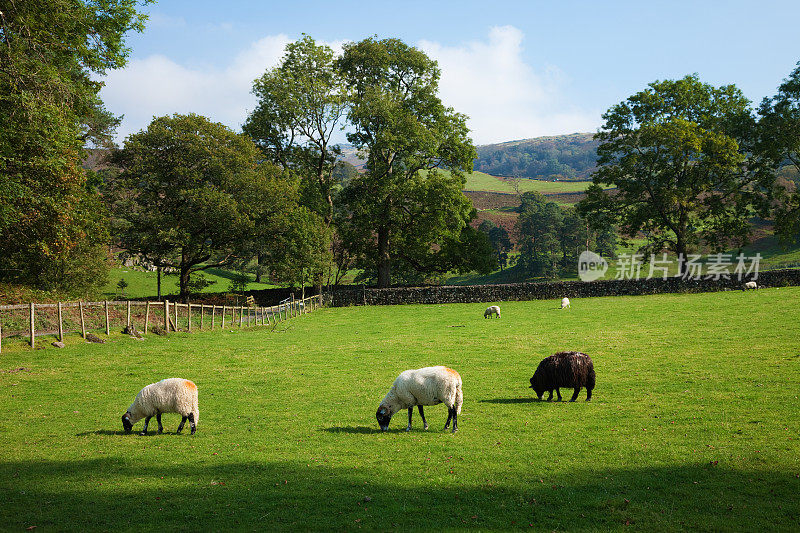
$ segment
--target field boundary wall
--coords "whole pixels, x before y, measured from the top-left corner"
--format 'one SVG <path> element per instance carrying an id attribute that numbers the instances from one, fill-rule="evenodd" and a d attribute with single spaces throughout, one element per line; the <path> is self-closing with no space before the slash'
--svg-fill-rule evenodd
<path id="1" fill-rule="evenodd" d="M 380 289 L 358 286 L 332 287 L 324 297 L 325 304 L 330 306 L 428 304 L 522 301 L 543 299 L 578 298 L 609 296 L 641 295 L 671 293 L 694 293 L 730 290 L 742 290 L 745 282 L 754 278 L 760 287 L 800 286 L 800 269 L 785 269 L 760 272 L 757 278 L 744 277 L 740 280 L 735 276 L 717 279 L 683 279 L 678 277 L 642 279 L 600 280 L 591 282 L 575 281 L 561 281 L 487 285 L 407 287 Z"/>

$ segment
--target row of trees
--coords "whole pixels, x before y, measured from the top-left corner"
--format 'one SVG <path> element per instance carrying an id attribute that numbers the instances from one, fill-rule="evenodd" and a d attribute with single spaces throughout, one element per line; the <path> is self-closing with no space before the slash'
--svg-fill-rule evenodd
<path id="1" fill-rule="evenodd" d="M 112 160 L 121 173 L 106 180 L 115 218 L 115 231 L 124 247 L 160 267 L 179 270 L 181 294 L 187 293 L 192 273 L 213 267 L 255 261 L 284 281 L 322 283 L 326 271 L 341 274 L 353 267 L 362 270 L 363 277 L 383 288 L 393 282 L 418 282 L 451 270 L 491 270 L 497 265 L 486 235 L 468 226 L 476 211 L 461 191 L 475 154 L 463 116 L 444 106 L 438 96 L 439 67 L 426 54 L 395 39 L 370 39 L 346 45 L 341 56 L 307 36 L 287 46 L 281 65 L 267 71 L 253 86 L 259 102 L 244 124 L 242 136 L 195 114 L 156 118 L 145 131 L 130 136 Z M 338 148 L 331 143 L 332 135 L 345 124 L 352 130 L 347 139 L 367 156 L 365 173 L 346 172 L 337 162 Z"/>
<path id="2" fill-rule="evenodd" d="M 489 272 L 507 258 L 508 249 L 499 231 L 472 229 L 475 210 L 461 191 L 476 156 L 463 115 L 444 105 L 438 96 L 439 67 L 422 52 L 396 39 L 371 38 L 345 45 L 340 54 L 306 36 L 288 46 L 282 62 L 254 82 L 257 106 L 246 118 L 241 135 L 196 114 L 159 117 L 113 154 L 113 168 L 99 175 L 80 168 L 86 146 L 104 146 L 119 120 L 104 109 L 98 95 L 102 73 L 126 64 L 125 32 L 144 27 L 137 0 L 109 0 L 99 3 L 76 0 L 8 1 L 0 11 L 0 279 L 77 292 L 105 281 L 107 246 L 112 241 L 144 256 L 158 267 L 178 269 L 182 294 L 189 290 L 192 274 L 214 266 L 258 263 L 257 270 L 291 282 L 337 282 L 347 270 L 359 269 L 362 279 L 383 286 L 432 280 L 451 270 Z M 800 171 L 800 67 L 755 111 L 736 86 L 712 87 L 694 76 L 655 83 L 604 113 L 594 184 L 576 210 L 564 210 L 534 194 L 524 195 L 519 214 L 520 264 L 531 275 L 557 275 L 583 246 L 613 254 L 615 226 L 626 237 L 645 236 L 647 251 L 671 250 L 683 256 L 700 247 L 720 249 L 747 243 L 752 216 L 774 217 L 782 234 L 790 239 L 800 232 L 800 192 L 775 177 L 778 166 Z M 367 162 L 362 173 L 337 162 L 338 149 L 330 139 L 341 128 Z M 611 194 L 600 185 L 615 186 Z"/>

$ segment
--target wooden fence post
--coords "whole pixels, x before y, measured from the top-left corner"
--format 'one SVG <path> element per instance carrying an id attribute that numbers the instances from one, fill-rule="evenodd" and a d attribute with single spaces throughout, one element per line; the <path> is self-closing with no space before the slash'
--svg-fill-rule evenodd
<path id="1" fill-rule="evenodd" d="M 180 303 L 176 301 L 173 305 L 174 309 L 174 319 L 173 328 L 175 332 L 177 332 L 178 316 L 179 304 Z"/>
<path id="2" fill-rule="evenodd" d="M 81 324 L 81 334 L 84 339 L 86 339 L 86 332 L 84 314 L 83 302 L 79 301 L 80 316 Z"/>
<path id="3" fill-rule="evenodd" d="M 221 325 L 221 329 L 224 329 L 225 321 L 226 306 L 224 304 L 222 307 L 222 314 Z"/>
<path id="4" fill-rule="evenodd" d="M 127 302 L 127 310 L 126 327 L 129 328 L 131 327 L 131 303 L 129 299 Z"/>
<path id="5" fill-rule="evenodd" d="M 211 330 L 213 331 L 215 324 L 215 312 L 216 306 L 214 305 L 212 305 L 211 324 Z"/>
<path id="6" fill-rule="evenodd" d="M 149 320 L 150 304 L 150 300 L 146 301 L 146 308 L 144 328 L 144 334 L 146 335 L 148 331 Z"/>
<path id="7" fill-rule="evenodd" d="M 204 320 L 204 309 L 205 305 L 201 303 L 200 308 L 201 313 L 200 320 L 200 328 L 201 332 L 203 330 Z"/>
<path id="8" fill-rule="evenodd" d="M 239 319 L 238 324 L 240 328 L 242 327 L 243 323 L 243 307 L 241 306 L 239 306 Z"/>
<path id="9" fill-rule="evenodd" d="M 62 306 L 61 301 L 57 302 L 58 320 L 58 328 L 59 342 L 63 342 L 63 331 L 62 310 Z"/>
<path id="10" fill-rule="evenodd" d="M 32 349 L 35 347 L 35 329 L 34 308 L 34 304 L 32 301 L 30 304 L 30 314 L 29 312 L 30 318 L 29 322 L 30 324 L 30 345 Z"/>
<path id="11" fill-rule="evenodd" d="M 164 324 L 165 334 L 168 334 L 169 330 L 169 302 L 166 298 L 164 301 Z"/>
<path id="12" fill-rule="evenodd" d="M 187 329 L 191 334 L 191 305 L 189 301 L 187 299 Z"/>
<path id="13" fill-rule="evenodd" d="M 110 322 L 109 317 L 108 300 L 104 301 L 105 307 L 105 318 L 106 332 L 107 336 L 110 336 Z"/>

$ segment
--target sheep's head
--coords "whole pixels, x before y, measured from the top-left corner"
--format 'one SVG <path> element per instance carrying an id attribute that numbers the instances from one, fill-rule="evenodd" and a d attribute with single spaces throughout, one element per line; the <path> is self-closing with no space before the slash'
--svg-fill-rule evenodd
<path id="1" fill-rule="evenodd" d="M 382 431 L 386 431 L 393 413 L 391 411 L 387 406 L 381 405 L 377 411 L 376 416 L 379 425 Z"/>
<path id="2" fill-rule="evenodd" d="M 122 422 L 124 430 L 126 433 L 130 433 L 132 429 L 133 425 L 131 421 L 131 414 L 130 412 L 126 412 L 122 417 Z"/>
<path id="3" fill-rule="evenodd" d="M 545 391 L 545 389 L 538 379 L 536 379 L 536 373 L 534 376 L 530 378 L 530 388 L 532 388 L 537 395 L 539 400 L 541 400 L 542 396 Z"/>

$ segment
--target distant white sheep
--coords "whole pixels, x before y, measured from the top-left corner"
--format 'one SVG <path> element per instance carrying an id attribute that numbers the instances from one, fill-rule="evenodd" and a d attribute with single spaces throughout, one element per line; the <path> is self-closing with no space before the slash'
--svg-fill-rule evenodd
<path id="1" fill-rule="evenodd" d="M 571 308 L 570 306 L 570 302 L 569 298 L 565 297 L 563 297 L 561 303 L 561 309 L 567 308 Z"/>
<path id="2" fill-rule="evenodd" d="M 386 431 L 392 415 L 403 409 L 408 409 L 408 425 L 405 431 L 410 431 L 413 411 L 413 406 L 417 406 L 424 425 L 424 429 L 428 429 L 422 406 L 443 403 L 448 407 L 448 419 L 443 429 L 447 429 L 452 418 L 453 425 L 452 432 L 457 431 L 457 417 L 460 413 L 463 401 L 462 386 L 462 381 L 459 373 L 452 369 L 444 366 L 435 366 L 412 370 L 406 370 L 398 376 L 377 410 L 376 417 L 382 431 Z"/>
<path id="3" fill-rule="evenodd" d="M 498 319 L 499 317 L 500 319 L 501 314 L 499 306 L 494 305 L 487 308 L 484 313 L 484 318 L 491 318 L 493 314 L 494 315 L 496 315 Z"/>
<path id="4" fill-rule="evenodd" d="M 176 433 L 181 432 L 188 418 L 193 435 L 196 430 L 196 425 L 199 421 L 198 392 L 195 383 L 189 380 L 178 378 L 168 378 L 146 386 L 137 395 L 134 401 L 122 418 L 123 427 L 126 432 L 130 432 L 134 424 L 145 417 L 144 427 L 140 435 L 146 435 L 149 422 L 152 417 L 156 416 L 158 424 L 158 433 L 162 433 L 163 429 L 160 416 L 164 413 L 177 413 L 183 416 Z"/>
<path id="5" fill-rule="evenodd" d="M 751 290 L 749 289 L 755 290 L 759 288 L 759 287 L 756 281 L 749 281 L 745 283 L 744 282 L 743 290 Z"/>

